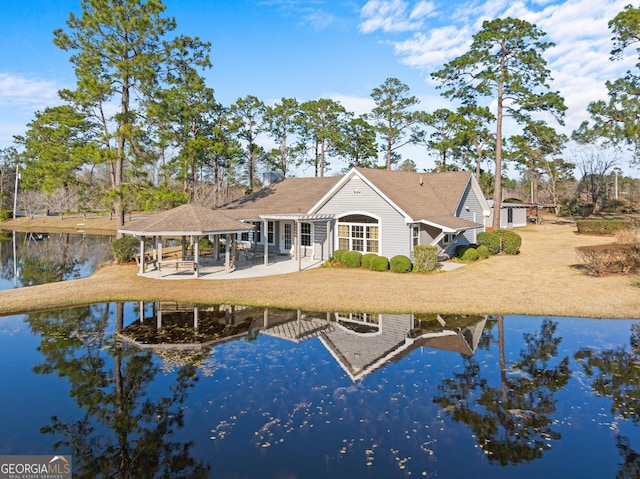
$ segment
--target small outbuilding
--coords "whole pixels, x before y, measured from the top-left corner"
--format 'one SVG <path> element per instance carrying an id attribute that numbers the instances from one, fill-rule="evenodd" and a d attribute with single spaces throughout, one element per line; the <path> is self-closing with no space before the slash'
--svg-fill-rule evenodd
<path id="1" fill-rule="evenodd" d="M 148 262 L 156 262 L 158 270 L 190 270 L 194 272 L 194 277 L 198 277 L 200 257 L 199 242 L 201 237 L 208 236 L 225 237 L 225 268 L 228 273 L 232 270 L 231 257 L 231 250 L 234 239 L 238 233 L 246 233 L 254 229 L 254 225 L 241 222 L 231 218 L 219 210 L 215 210 L 192 204 L 187 204 L 132 222 L 117 231 L 122 234 L 134 236 L 140 238 L 140 252 L 139 256 L 140 274 L 144 273 Z M 162 243 L 165 238 L 181 238 L 181 251 L 178 258 L 163 262 Z M 154 247 L 152 252 L 145 251 L 145 243 L 147 238 L 154 238 Z M 193 251 L 187 252 L 186 242 L 188 237 Z M 215 253 L 217 255 L 217 240 Z"/>

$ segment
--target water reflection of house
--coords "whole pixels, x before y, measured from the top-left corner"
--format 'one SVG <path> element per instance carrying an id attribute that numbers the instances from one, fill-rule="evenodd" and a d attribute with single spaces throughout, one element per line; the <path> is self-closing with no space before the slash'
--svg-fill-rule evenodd
<path id="1" fill-rule="evenodd" d="M 158 350 L 165 349 L 196 349 L 209 347 L 219 343 L 248 337 L 257 330 L 263 318 L 262 309 L 237 306 L 223 305 L 200 306 L 186 303 L 166 302 L 154 302 L 151 307 L 152 313 L 146 317 L 144 303 L 140 303 L 140 318 L 127 326 L 117 333 L 120 338 L 135 344 L 141 348 Z"/>
<path id="2" fill-rule="evenodd" d="M 418 347 L 426 347 L 471 355 L 476 351 L 487 317 L 477 316 L 450 316 L 432 315 L 421 317 L 411 314 L 343 314 L 335 313 L 326 318 L 316 314 L 298 312 L 297 317 L 289 322 L 266 322 L 262 333 L 298 342 L 309 337 L 317 337 L 353 380 L 359 380 L 388 363 L 399 359 Z"/>
<path id="3" fill-rule="evenodd" d="M 219 344 L 230 341 L 255 338 L 258 332 L 267 335 L 298 343 L 314 338 L 318 338 L 353 381 L 361 379 L 392 361 L 396 361 L 417 348 L 424 347 L 470 355 L 475 352 L 486 321 L 484 316 L 391 314 L 339 313 L 309 312 L 298 310 L 268 309 L 222 305 L 208 306 L 161 302 L 153 304 L 153 314 L 145 317 L 144 304 L 140 306 L 140 318 L 118 333 L 119 337 L 145 349 L 152 349 L 164 357 L 163 352 L 180 350 L 185 363 L 190 354 L 193 360 L 192 364 L 202 360 L 202 353 Z"/>

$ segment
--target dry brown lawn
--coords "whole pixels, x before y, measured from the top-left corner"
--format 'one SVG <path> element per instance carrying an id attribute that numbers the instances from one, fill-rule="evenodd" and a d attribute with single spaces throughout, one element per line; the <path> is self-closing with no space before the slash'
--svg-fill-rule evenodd
<path id="1" fill-rule="evenodd" d="M 161 300 L 209 304 L 224 303 L 326 311 L 425 312 L 484 314 L 523 314 L 590 317 L 640 318 L 640 278 L 636 276 L 591 277 L 583 274 L 574 247 L 612 242 L 615 238 L 578 235 L 574 223 L 555 221 L 549 218 L 544 224 L 528 226 L 517 230 L 523 241 L 520 254 L 515 256 L 499 255 L 452 271 L 427 274 L 397 274 L 335 268 L 323 268 L 291 274 L 251 279 L 223 280 L 162 280 L 138 277 L 136 266 L 105 266 L 89 278 L 4 291 L 0 291 L 0 313 L 9 314 L 108 301 Z M 45 229 L 45 225 L 39 224 L 38 229 Z"/>

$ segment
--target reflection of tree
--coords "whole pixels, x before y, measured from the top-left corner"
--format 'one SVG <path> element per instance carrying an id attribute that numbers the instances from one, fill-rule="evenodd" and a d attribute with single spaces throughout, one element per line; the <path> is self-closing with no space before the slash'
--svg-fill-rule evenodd
<path id="1" fill-rule="evenodd" d="M 591 386 L 594 392 L 601 396 L 612 398 L 611 413 L 620 415 L 625 419 L 638 423 L 640 419 L 640 376 L 639 372 L 640 360 L 640 323 L 636 323 L 631 326 L 631 333 L 630 340 L 631 348 L 629 352 L 623 345 L 613 349 L 600 351 L 584 348 L 575 353 L 575 359 L 580 362 L 587 376 L 593 379 Z"/>
<path id="2" fill-rule="evenodd" d="M 622 457 L 623 461 L 615 477 L 617 479 L 637 479 L 640 475 L 640 454 L 631 448 L 629 439 L 620 435 L 616 435 L 616 446 L 619 452 Z"/>
<path id="3" fill-rule="evenodd" d="M 109 237 L 91 236 L 63 233 L 47 235 L 46 239 L 42 239 L 34 233 L 18 233 L 16 237 L 17 245 L 17 267 L 20 283 L 24 286 L 54 282 L 81 277 L 81 268 L 88 266 L 91 270 L 95 270 L 98 264 L 109 260 L 112 256 L 109 246 Z M 0 276 L 4 279 L 12 279 L 14 275 L 12 245 L 11 241 L 0 241 Z"/>
<path id="4" fill-rule="evenodd" d="M 490 461 L 504 465 L 533 460 L 541 457 L 544 450 L 548 449 L 550 440 L 560 439 L 560 434 L 552 429 L 550 416 L 556 411 L 555 393 L 567 384 L 570 374 L 568 357 L 564 358 L 554 365 L 549 364 L 557 354 L 561 338 L 554 337 L 557 324 L 547 319 L 543 321 L 540 331 L 534 334 L 527 333 L 523 335 L 526 347 L 519 353 L 519 359 L 507 368 L 504 350 L 504 333 L 503 316 L 498 316 L 498 336 L 500 352 L 500 386 L 491 386 L 486 378 L 481 377 L 484 371 L 473 357 L 464 357 L 464 371 L 444 381 L 438 388 L 442 395 L 434 397 L 434 402 L 438 403 L 455 420 L 469 425 L 475 433 L 479 446 L 483 448 Z"/>
<path id="5" fill-rule="evenodd" d="M 42 428 L 42 432 L 61 436 L 55 447 L 68 450 L 74 457 L 76 471 L 73 477 L 90 478 L 101 476 L 126 478 L 133 477 L 208 477 L 209 467 L 196 462 L 190 455 L 191 442 L 183 444 L 167 440 L 175 429 L 183 427 L 183 413 L 180 405 L 186 399 L 187 391 L 196 382 L 195 369 L 187 365 L 176 372 L 176 380 L 167 395 L 149 397 L 146 391 L 161 370 L 153 361 L 151 353 L 142 353 L 134 348 L 115 341 L 106 332 L 111 305 L 103 305 L 30 315 L 28 320 L 33 330 L 41 334 L 43 339 L 39 348 L 46 361 L 35 367 L 35 372 L 42 374 L 56 374 L 69 380 L 71 387 L 70 394 L 85 414 L 78 420 L 53 416 L 51 425 Z M 116 330 L 122 328 L 123 306 L 120 302 L 116 307 Z"/>

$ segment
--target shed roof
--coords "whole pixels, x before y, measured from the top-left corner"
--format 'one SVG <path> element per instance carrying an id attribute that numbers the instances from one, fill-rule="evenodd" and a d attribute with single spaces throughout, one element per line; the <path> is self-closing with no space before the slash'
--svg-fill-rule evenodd
<path id="1" fill-rule="evenodd" d="M 159 236 L 221 234 L 250 231 L 254 226 L 233 219 L 219 210 L 215 210 L 192 204 L 186 204 L 130 223 L 117 231 L 137 236 L 154 235 Z"/>

